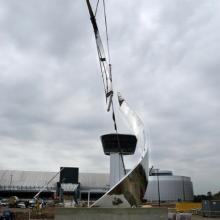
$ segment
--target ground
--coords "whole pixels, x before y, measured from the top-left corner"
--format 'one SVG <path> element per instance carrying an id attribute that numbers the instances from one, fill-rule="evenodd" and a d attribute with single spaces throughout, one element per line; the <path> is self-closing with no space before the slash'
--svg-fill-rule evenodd
<path id="1" fill-rule="evenodd" d="M 218 217 L 215 218 L 212 218 L 204 217 L 196 215 L 193 215 L 192 218 L 192 220 L 220 220 L 220 217 L 216 218 Z"/>
<path id="2" fill-rule="evenodd" d="M 47 207 L 47 208 L 40 211 L 40 212 L 34 209 L 30 211 L 31 220 L 34 220 L 39 219 L 37 220 L 44 219 L 54 219 L 54 208 L 52 207 Z M 14 220 L 28 220 L 29 218 L 29 209 L 11 209 L 15 214 L 16 219 Z M 192 219 L 190 220 L 220 220 L 220 217 L 212 218 L 204 217 L 196 215 L 192 215 Z M 3 208 L 0 207 L 0 217 L 3 209 Z"/>

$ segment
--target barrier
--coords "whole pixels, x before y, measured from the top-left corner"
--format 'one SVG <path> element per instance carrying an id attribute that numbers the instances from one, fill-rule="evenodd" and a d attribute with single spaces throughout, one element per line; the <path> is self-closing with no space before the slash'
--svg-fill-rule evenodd
<path id="1" fill-rule="evenodd" d="M 199 209 L 200 209 L 202 208 L 202 204 L 201 203 L 187 202 L 180 202 L 176 203 L 176 211 L 179 212 L 192 212 L 192 210 Z"/>
<path id="2" fill-rule="evenodd" d="M 65 208 L 57 208 L 55 211 L 55 220 L 113 220 L 111 219 L 118 220 L 167 220 L 168 213 L 168 209 L 166 208 Z"/>

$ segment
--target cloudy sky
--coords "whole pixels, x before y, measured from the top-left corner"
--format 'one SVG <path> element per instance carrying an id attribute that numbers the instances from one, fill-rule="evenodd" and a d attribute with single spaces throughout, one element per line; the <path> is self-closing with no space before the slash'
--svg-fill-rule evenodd
<path id="1" fill-rule="evenodd" d="M 97 58 L 95 42 L 85 0 L 37 0 L 0 0 L 0 169 L 39 170 L 57 171 L 60 166 L 79 166 L 81 172 L 109 172 L 109 158 L 104 156 L 99 138 L 101 134 L 113 131 L 111 115 L 106 112 L 103 89 Z M 113 72 L 114 88 L 120 91 L 143 120 L 147 132 L 150 149 L 150 166 L 173 170 L 175 174 L 190 176 L 194 184 L 194 193 L 220 192 L 220 102 L 220 60 L 220 0 L 180 0 L 142 0 L 138 1 L 128 0 L 112 0 L 107 2 L 108 23 Z M 102 34 L 104 26 L 101 6 L 97 16 Z M 119 130 L 128 132 L 120 119 L 121 115 L 117 114 Z M 135 159 L 130 156 L 126 161 L 129 168 Z M 96 1 L 92 0 L 93 7 Z"/>

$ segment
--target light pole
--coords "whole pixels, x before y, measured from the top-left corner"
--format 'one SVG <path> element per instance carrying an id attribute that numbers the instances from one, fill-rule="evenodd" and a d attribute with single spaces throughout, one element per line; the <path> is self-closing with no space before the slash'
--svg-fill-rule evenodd
<path id="1" fill-rule="evenodd" d="M 160 207 L 160 190 L 159 177 L 159 171 L 158 173 L 159 169 L 155 169 L 157 170 L 157 179 L 158 193 L 158 204 Z"/>
<path id="2" fill-rule="evenodd" d="M 185 201 L 185 188 L 184 181 L 184 177 L 182 175 L 182 180 L 183 194 L 183 201 Z"/>
<path id="3" fill-rule="evenodd" d="M 9 196 L 12 196 L 12 183 L 13 175 L 11 173 L 10 178 L 10 193 L 11 195 Z"/>
<path id="4" fill-rule="evenodd" d="M 10 178 L 10 187 L 11 189 L 13 175 L 11 173 Z"/>

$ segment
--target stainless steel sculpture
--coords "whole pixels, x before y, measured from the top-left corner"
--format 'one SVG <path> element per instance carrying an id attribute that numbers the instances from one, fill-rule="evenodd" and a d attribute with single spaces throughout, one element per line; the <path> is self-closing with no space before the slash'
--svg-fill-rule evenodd
<path id="1" fill-rule="evenodd" d="M 104 194 L 101 198 L 91 205 L 91 207 L 137 207 L 141 205 L 148 183 L 148 151 L 145 139 L 144 126 L 142 122 L 135 112 L 130 107 L 120 94 L 118 94 L 118 101 L 120 110 L 133 131 L 134 135 L 120 134 L 118 132 L 114 111 L 113 98 L 113 91 L 111 69 L 110 59 L 106 58 L 103 45 L 101 39 L 96 21 L 95 14 L 94 14 L 89 0 L 86 0 L 95 36 L 102 77 L 104 86 L 107 106 L 107 111 L 111 111 L 114 124 L 115 132 L 114 134 L 103 135 L 101 138 L 105 154 L 110 155 L 110 190 Z M 124 165 L 123 155 L 130 155 L 134 153 L 136 146 L 136 142 L 138 150 L 141 150 L 141 155 L 136 165 L 130 171 L 126 173 L 125 164 Z M 108 45 L 108 38 L 106 17 L 105 10 L 105 0 L 103 0 L 105 19 L 107 43 Z M 97 11 L 99 0 L 97 1 L 96 11 Z M 109 55 L 109 47 L 107 44 L 108 53 Z"/>
<path id="2" fill-rule="evenodd" d="M 142 152 L 138 162 L 129 172 L 104 195 L 91 206 L 93 207 L 136 207 L 141 205 L 147 186 L 148 182 L 148 151 L 145 142 L 144 127 L 142 122 L 135 112 L 131 110 L 131 109 L 123 98 L 119 95 L 119 103 L 121 112 L 123 113 L 129 123 L 129 124 L 137 138 L 138 142 L 138 148 L 140 148 Z"/>

